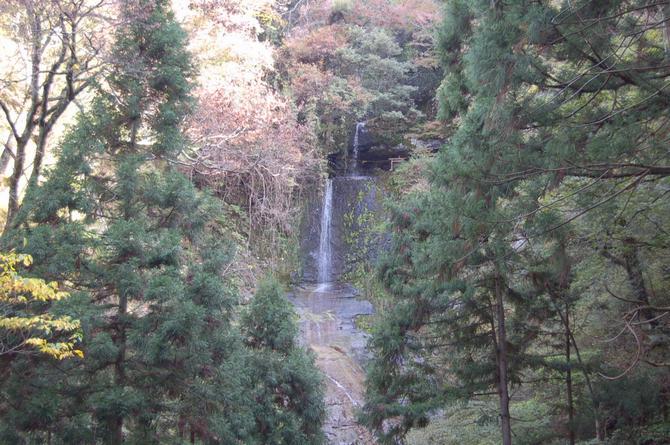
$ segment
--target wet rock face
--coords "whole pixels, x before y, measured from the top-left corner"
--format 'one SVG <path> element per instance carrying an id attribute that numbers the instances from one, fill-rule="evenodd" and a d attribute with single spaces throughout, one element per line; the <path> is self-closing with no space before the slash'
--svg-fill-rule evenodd
<path id="1" fill-rule="evenodd" d="M 372 132 L 365 126 L 358 129 L 358 135 L 357 139 L 358 145 L 358 164 L 361 171 L 366 172 L 370 172 L 376 169 L 390 170 L 391 166 L 391 159 L 402 158 L 408 158 L 410 154 L 410 148 L 402 144 L 392 145 L 377 139 Z M 350 159 L 354 154 L 354 145 L 353 140 L 348 155 Z"/>
<path id="2" fill-rule="evenodd" d="M 332 177 L 333 196 L 331 222 L 331 273 L 333 281 L 337 281 L 357 261 L 374 261 L 378 253 L 373 240 L 364 235 L 372 216 L 381 211 L 380 190 L 375 177 L 355 176 Z M 323 190 L 321 193 L 312 195 L 308 201 L 301 231 L 302 271 L 302 281 L 314 283 L 318 281 L 318 259 L 323 206 Z"/>
<path id="3" fill-rule="evenodd" d="M 300 282 L 316 283 L 318 279 L 318 258 L 320 235 L 321 206 L 318 193 L 315 193 L 309 196 L 305 206 L 305 210 L 300 229 L 301 237 L 300 244 L 301 269 L 299 275 L 293 280 L 296 284 Z"/>
<path id="4" fill-rule="evenodd" d="M 350 155 L 353 150 L 356 142 L 358 143 L 359 149 L 361 152 L 366 150 L 378 144 L 378 142 L 374 136 L 369 130 L 365 124 L 361 125 L 357 123 L 357 127 L 353 129 L 352 133 L 350 137 Z M 356 137 L 356 132 L 358 132 L 358 137 Z"/>
<path id="5" fill-rule="evenodd" d="M 323 429 L 328 444 L 339 445 L 366 445 L 375 443 L 370 432 L 357 422 L 356 413 L 364 404 L 364 382 L 365 376 L 362 366 L 369 358 L 366 349 L 368 335 L 357 328 L 355 322 L 356 317 L 373 314 L 373 307 L 368 301 L 356 299 L 357 292 L 350 286 L 337 284 L 325 287 L 313 286 L 297 287 L 289 296 L 289 300 L 293 303 L 300 318 L 300 337 L 303 346 L 309 348 L 315 353 L 316 363 L 322 374 L 325 387 L 325 400 L 327 411 L 327 417 Z"/>
<path id="6" fill-rule="evenodd" d="M 349 145 L 346 153 L 340 152 L 333 153 L 328 156 L 328 161 L 330 169 L 335 176 L 345 176 L 352 173 L 351 168 L 354 163 L 357 165 L 357 174 L 374 176 L 377 169 L 384 170 L 390 170 L 392 166 L 391 160 L 399 158 L 407 159 L 411 153 L 411 148 L 405 144 L 389 143 L 389 141 L 381 140 L 374 135 L 374 131 L 364 125 L 358 126 L 358 129 L 352 132 L 349 141 Z M 356 138 L 356 131 L 359 133 Z M 357 161 L 354 160 L 357 155 Z"/>

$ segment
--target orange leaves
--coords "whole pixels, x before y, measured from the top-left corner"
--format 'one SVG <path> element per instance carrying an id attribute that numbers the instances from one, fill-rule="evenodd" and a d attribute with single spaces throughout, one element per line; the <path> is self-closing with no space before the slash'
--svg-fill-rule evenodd
<path id="1" fill-rule="evenodd" d="M 199 107 L 188 126 L 190 135 L 198 146 L 198 158 L 211 166 L 212 173 L 244 169 L 242 156 L 231 155 L 236 150 L 245 155 L 266 151 L 280 143 L 290 145 L 284 149 L 290 153 L 293 159 L 301 159 L 300 142 L 293 140 L 298 129 L 289 102 L 279 93 L 273 90 L 264 79 L 274 71 L 274 48 L 267 43 L 258 41 L 257 32 L 261 28 L 256 15 L 274 3 L 267 0 L 240 1 L 236 0 L 198 1 L 204 9 L 203 15 L 191 17 L 194 24 L 192 39 L 196 54 L 200 56 L 201 86 L 196 92 L 199 102 Z M 226 24 L 226 30 L 220 27 L 221 22 Z"/>
<path id="2" fill-rule="evenodd" d="M 173 0 L 173 3 L 181 4 L 181 9 L 175 5 L 178 13 L 187 14 L 189 12 L 197 17 L 200 21 L 200 25 L 213 25 L 225 32 L 248 32 L 258 28 L 257 14 L 272 7 L 276 3 L 272 0 Z"/>
<path id="3" fill-rule="evenodd" d="M 323 118 L 331 110 L 340 116 L 352 114 L 360 116 L 366 104 L 375 100 L 371 90 L 387 90 L 376 81 L 388 77 L 383 74 L 371 74 L 378 57 L 393 59 L 393 63 L 401 59 L 401 46 L 411 47 L 415 66 L 433 69 L 437 61 L 432 50 L 434 46 L 432 30 L 440 18 L 439 2 L 435 0 L 361 0 L 339 1 L 320 0 L 305 2 L 285 44 L 287 55 L 286 68 L 292 83 L 292 91 L 299 107 L 311 103 L 321 103 L 321 109 L 317 110 Z"/>
<path id="4" fill-rule="evenodd" d="M 294 114 L 287 99 L 273 91 L 260 79 L 251 79 L 242 77 L 208 85 L 198 90 L 199 106 L 189 126 L 189 133 L 198 146 L 200 159 L 215 163 L 220 171 L 234 171 L 244 167 L 245 158 L 273 151 L 287 159 L 288 163 L 300 162 L 302 156 L 301 147 L 304 143 L 301 139 L 303 130 L 296 123 Z"/>
<path id="5" fill-rule="evenodd" d="M 435 0 L 352 0 L 345 3 L 329 0 L 321 0 L 313 2 L 308 2 L 304 5 L 302 22 L 309 27 L 318 27 L 336 23 L 344 23 L 362 26 L 373 26 L 382 27 L 398 31 L 407 31 L 412 32 L 419 31 L 423 28 L 430 27 L 440 19 L 440 2 Z"/>
<path id="6" fill-rule="evenodd" d="M 334 75 L 330 72 L 321 70 L 317 65 L 301 63 L 296 63 L 291 68 L 291 83 L 293 95 L 295 100 L 298 105 L 304 105 L 313 97 L 317 97 L 322 94 L 333 80 Z"/>
<path id="7" fill-rule="evenodd" d="M 334 56 L 336 51 L 347 44 L 346 30 L 344 26 L 340 24 L 333 24 L 317 28 L 308 33 L 299 36 L 295 36 L 286 43 L 287 48 L 295 59 L 302 63 L 322 63 L 327 61 Z"/>
<path id="8" fill-rule="evenodd" d="M 396 2 L 387 0 L 367 0 L 355 2 L 350 15 L 354 23 L 361 25 L 370 24 L 374 26 L 406 31 L 417 31 L 425 27 L 429 27 L 439 19 L 440 15 L 440 8 L 438 2 L 431 0 L 404 0 Z"/>

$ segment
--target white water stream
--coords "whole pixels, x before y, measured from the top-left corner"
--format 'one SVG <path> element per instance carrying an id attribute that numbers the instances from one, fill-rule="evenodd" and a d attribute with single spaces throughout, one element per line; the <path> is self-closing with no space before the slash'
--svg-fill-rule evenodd
<path id="1" fill-rule="evenodd" d="M 320 227 L 320 236 L 317 266 L 318 274 L 318 286 L 317 291 L 322 291 L 327 289 L 333 280 L 332 273 L 332 225 L 333 201 L 333 180 L 329 178 L 326 181 L 322 207 Z M 349 179 L 356 180 L 370 179 L 366 176 L 356 175 L 359 160 L 360 138 L 360 133 L 365 127 L 365 122 L 359 122 L 356 126 L 353 143 L 352 174 Z"/>
<path id="2" fill-rule="evenodd" d="M 326 179 L 326 186 L 324 194 L 321 218 L 320 237 L 318 257 L 318 280 L 319 288 L 326 288 L 331 279 L 332 261 L 332 242 L 331 238 L 332 226 L 333 188 L 333 179 Z"/>
<path id="3" fill-rule="evenodd" d="M 357 122 L 356 127 L 353 143 L 353 148 L 352 171 L 356 172 L 358 168 L 359 157 L 360 143 L 360 134 L 361 130 L 365 128 L 365 122 Z"/>

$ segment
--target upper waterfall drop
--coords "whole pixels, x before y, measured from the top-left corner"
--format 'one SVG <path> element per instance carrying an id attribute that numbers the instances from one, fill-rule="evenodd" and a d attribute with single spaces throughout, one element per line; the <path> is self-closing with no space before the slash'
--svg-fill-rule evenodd
<path id="1" fill-rule="evenodd" d="M 358 168 L 360 145 L 360 134 L 361 130 L 365 128 L 365 122 L 357 122 L 353 142 L 353 149 L 352 170 L 355 174 Z"/>
<path id="2" fill-rule="evenodd" d="M 331 241 L 332 225 L 333 195 L 333 179 L 327 178 L 323 201 L 321 217 L 319 246 L 318 257 L 318 283 L 322 288 L 331 281 L 332 259 L 332 239 Z"/>

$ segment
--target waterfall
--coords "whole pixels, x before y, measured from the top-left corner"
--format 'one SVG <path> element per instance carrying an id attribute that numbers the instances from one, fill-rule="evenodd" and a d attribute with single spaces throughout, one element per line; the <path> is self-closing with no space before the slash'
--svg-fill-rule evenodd
<path id="1" fill-rule="evenodd" d="M 322 212 L 321 216 L 320 239 L 318 255 L 318 281 L 320 285 L 324 285 L 330 282 L 331 276 L 332 252 L 331 229 L 332 224 L 333 184 L 332 179 L 326 179 L 326 186 L 323 201 Z"/>
<path id="2" fill-rule="evenodd" d="M 355 132 L 353 143 L 353 150 L 352 169 L 355 173 L 358 167 L 359 151 L 360 145 L 359 140 L 359 136 L 361 131 L 365 126 L 365 122 L 357 122 Z"/>
<path id="3" fill-rule="evenodd" d="M 353 151 L 350 164 L 346 171 L 335 177 L 326 179 L 320 215 L 320 232 L 318 240 L 318 252 L 315 258 L 316 260 L 317 290 L 324 291 L 330 288 L 329 284 L 337 281 L 345 267 L 339 261 L 343 256 L 342 251 L 346 252 L 347 247 L 345 241 L 340 239 L 340 232 L 336 229 L 343 227 L 344 215 L 341 211 L 343 207 L 350 207 L 355 215 L 358 207 L 365 204 L 359 203 L 359 199 L 365 199 L 369 193 L 367 183 L 372 179 L 368 176 L 361 176 L 357 174 L 361 139 L 365 126 L 365 122 L 359 122 L 356 126 L 353 141 Z M 338 195 L 336 205 L 333 204 L 335 191 Z M 343 204 L 341 199 L 346 199 L 351 202 Z M 359 193 L 363 193 L 362 197 L 358 197 Z M 334 258 L 334 249 L 336 249 L 336 255 Z"/>

